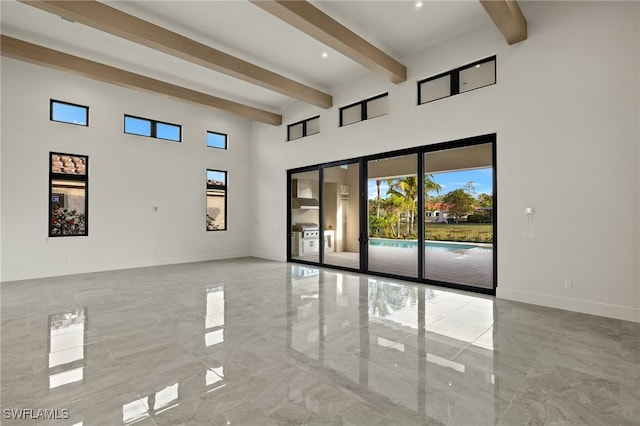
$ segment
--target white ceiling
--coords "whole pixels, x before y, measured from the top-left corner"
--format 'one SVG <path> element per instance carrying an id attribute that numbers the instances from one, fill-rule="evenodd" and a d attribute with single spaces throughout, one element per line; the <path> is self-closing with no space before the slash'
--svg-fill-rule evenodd
<path id="1" fill-rule="evenodd" d="M 336 87 L 371 71 L 294 28 L 247 1 L 144 1 L 110 1 L 104 2 L 113 7 L 280 74 L 331 94 Z M 68 22 L 55 15 L 12 0 L 1 0 L 0 5 L 0 27 L 2 34 L 138 73 L 234 101 L 280 113 L 296 100 L 208 69 L 77 23 Z M 481 26 L 492 24 L 478 0 L 450 1 L 424 1 L 422 8 L 416 8 L 416 1 L 312 1 L 314 5 L 400 62 L 426 48 Z M 321 53 L 327 51 L 328 57 L 323 59 Z"/>

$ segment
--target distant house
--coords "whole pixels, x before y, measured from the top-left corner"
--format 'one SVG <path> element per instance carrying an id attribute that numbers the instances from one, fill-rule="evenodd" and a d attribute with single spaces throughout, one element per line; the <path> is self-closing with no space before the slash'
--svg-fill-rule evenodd
<path id="1" fill-rule="evenodd" d="M 425 222 L 430 223 L 448 223 L 448 206 L 444 203 L 425 203 Z"/>
<path id="2" fill-rule="evenodd" d="M 450 218 L 447 204 L 443 203 L 425 203 L 425 222 L 430 223 L 448 223 Z M 474 209 L 474 214 L 485 214 L 491 217 L 493 213 L 493 207 L 478 207 Z M 466 215 L 457 219 L 463 222 L 467 220 L 468 216 Z"/>

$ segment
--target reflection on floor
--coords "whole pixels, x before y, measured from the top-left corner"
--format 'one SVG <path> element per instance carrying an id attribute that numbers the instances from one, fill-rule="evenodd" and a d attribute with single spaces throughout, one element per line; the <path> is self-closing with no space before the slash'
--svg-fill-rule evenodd
<path id="1" fill-rule="evenodd" d="M 493 255 L 491 249 L 477 247 L 470 249 L 460 249 L 449 251 L 438 251 L 426 250 L 425 255 L 425 276 L 431 280 L 477 287 L 489 289 L 493 289 Z M 417 277 L 418 273 L 417 256 L 417 248 L 401 248 L 377 246 L 369 246 L 369 270 L 373 272 L 379 272 L 406 277 Z M 340 266 L 358 269 L 359 265 L 360 254 L 349 252 L 330 252 L 325 254 L 325 265 Z M 319 262 L 318 254 L 304 256 L 296 259 L 312 262 Z"/>
<path id="2" fill-rule="evenodd" d="M 39 419 L 11 420 L 23 409 L 57 409 L 59 417 L 70 416 L 54 424 L 223 425 L 334 424 L 367 425 L 460 424 L 565 424 L 604 425 L 640 422 L 640 324 L 539 307 L 386 279 L 255 259 L 231 260 L 106 272 L 1 284 L 1 405 L 4 425 L 50 424 Z"/>
<path id="3" fill-rule="evenodd" d="M 360 254 L 355 252 L 326 252 L 324 261 L 326 265 L 345 267 L 355 269 L 359 269 L 360 265 Z M 294 259 L 318 263 L 319 261 L 319 254 L 312 254 L 295 258 Z"/>

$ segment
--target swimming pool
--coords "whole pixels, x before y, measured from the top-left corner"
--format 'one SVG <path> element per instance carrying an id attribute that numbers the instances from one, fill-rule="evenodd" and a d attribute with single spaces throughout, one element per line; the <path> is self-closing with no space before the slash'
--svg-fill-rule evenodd
<path id="1" fill-rule="evenodd" d="M 470 250 L 474 249 L 487 250 L 492 250 L 491 246 L 471 244 L 466 244 L 450 243 L 427 241 L 425 244 L 425 250 L 430 251 L 449 252 L 459 250 Z M 401 248 L 410 248 L 414 249 L 417 248 L 417 240 L 398 240 L 392 239 L 372 238 L 368 240 L 370 246 Z"/>

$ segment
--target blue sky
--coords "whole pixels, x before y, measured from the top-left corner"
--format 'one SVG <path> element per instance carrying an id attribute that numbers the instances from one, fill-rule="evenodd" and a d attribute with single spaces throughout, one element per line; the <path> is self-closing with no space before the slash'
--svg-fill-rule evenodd
<path id="1" fill-rule="evenodd" d="M 52 119 L 58 121 L 87 126 L 88 114 L 88 109 L 84 107 L 72 105 L 56 101 L 54 101 L 52 112 Z"/>
<path id="2" fill-rule="evenodd" d="M 225 177 L 226 173 L 222 171 L 219 171 L 207 170 L 207 180 L 213 180 L 222 182 L 226 184 L 225 179 L 226 181 Z"/>
<path id="3" fill-rule="evenodd" d="M 476 196 L 482 193 L 492 194 L 492 168 L 479 169 L 442 173 L 433 174 L 433 180 L 442 186 L 440 193 L 441 195 L 459 188 L 463 188 L 467 182 L 473 182 L 476 189 Z M 369 199 L 375 199 L 377 195 L 377 191 L 375 179 L 368 180 L 368 189 Z M 388 188 L 386 182 L 381 183 L 381 197 L 384 197 Z M 430 195 L 438 195 L 431 191 Z"/>
<path id="4" fill-rule="evenodd" d="M 51 117 L 54 120 L 74 124 L 86 126 L 88 121 L 88 107 L 72 105 L 57 101 L 53 101 Z M 152 126 L 151 120 L 147 119 L 125 116 L 125 133 L 127 133 L 144 136 L 151 136 L 152 132 L 151 128 Z M 155 128 L 156 138 L 177 141 L 181 141 L 181 131 L 180 126 L 161 122 L 156 122 Z M 226 139 L 219 140 L 226 137 L 223 135 L 213 134 L 208 136 L 208 146 L 213 146 L 226 149 Z"/>

